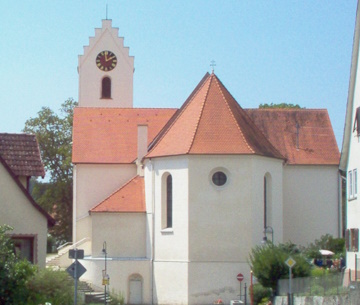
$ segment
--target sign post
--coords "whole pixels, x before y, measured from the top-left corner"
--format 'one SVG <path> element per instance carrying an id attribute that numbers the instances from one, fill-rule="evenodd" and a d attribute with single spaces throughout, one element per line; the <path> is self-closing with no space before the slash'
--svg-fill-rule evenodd
<path id="1" fill-rule="evenodd" d="M 69 258 L 75 259 L 75 262 L 66 269 L 66 270 L 74 279 L 75 283 L 74 300 L 74 304 L 77 305 L 77 293 L 78 279 L 86 272 L 86 268 L 77 260 L 84 258 L 84 250 L 72 249 L 74 250 L 69 250 Z"/>
<path id="2" fill-rule="evenodd" d="M 239 300 L 241 300 L 241 294 L 242 286 L 241 282 L 243 281 L 244 277 L 242 273 L 240 273 L 237 275 L 237 279 L 240 283 L 240 289 Z"/>
<path id="3" fill-rule="evenodd" d="M 289 268 L 289 286 L 288 303 L 289 305 L 293 305 L 293 300 L 291 288 L 292 274 L 292 268 L 295 266 L 296 262 L 292 257 L 289 257 L 285 262 L 286 264 Z"/>

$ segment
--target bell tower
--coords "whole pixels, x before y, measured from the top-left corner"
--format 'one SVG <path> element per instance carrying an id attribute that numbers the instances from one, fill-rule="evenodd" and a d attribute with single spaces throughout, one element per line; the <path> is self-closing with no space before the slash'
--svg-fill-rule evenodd
<path id="1" fill-rule="evenodd" d="M 79 84 L 79 107 L 110 107 L 133 108 L 133 84 L 134 62 L 134 57 L 129 55 L 129 48 L 124 47 L 124 39 L 118 36 L 118 28 L 113 28 L 111 20 L 102 20 L 102 28 L 95 29 L 95 37 L 90 37 L 89 41 L 89 45 L 84 47 L 84 55 L 79 55 L 78 62 Z"/>

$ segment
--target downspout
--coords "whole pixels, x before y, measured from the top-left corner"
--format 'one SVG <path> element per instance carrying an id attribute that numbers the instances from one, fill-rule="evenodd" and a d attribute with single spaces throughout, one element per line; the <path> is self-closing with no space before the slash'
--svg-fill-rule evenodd
<path id="1" fill-rule="evenodd" d="M 154 266 L 155 246 L 155 232 L 154 234 L 155 228 L 155 210 L 154 212 L 155 204 L 155 173 L 153 164 L 150 158 L 149 162 L 152 178 L 152 192 L 151 196 L 152 214 L 152 222 L 151 251 L 151 304 L 153 305 L 154 303 Z"/>
<path id="2" fill-rule="evenodd" d="M 76 180 L 77 182 L 76 175 L 76 166 L 74 163 L 73 168 L 73 233 L 72 240 L 74 245 L 76 242 L 76 231 L 77 233 L 76 226 L 76 212 L 77 206 L 76 193 L 76 185 L 77 187 Z"/>

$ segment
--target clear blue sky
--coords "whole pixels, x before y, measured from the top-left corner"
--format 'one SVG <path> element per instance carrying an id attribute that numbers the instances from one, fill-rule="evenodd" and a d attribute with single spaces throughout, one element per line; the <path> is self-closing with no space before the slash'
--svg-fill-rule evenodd
<path id="1" fill-rule="evenodd" d="M 356 0 L 305 0 L 301 1 L 283 0 L 223 0 L 174 0 L 82 1 L 14 0 L 3 3 L 0 13 L 1 34 L 0 39 L 0 75 L 1 91 L 0 132 L 21 132 L 27 119 L 34 117 L 43 105 L 58 111 L 62 102 L 71 97 L 78 99 L 78 76 L 77 71 L 78 55 L 83 53 L 83 46 L 88 45 L 89 37 L 94 35 L 94 28 L 101 27 L 101 20 L 106 18 L 106 3 L 108 3 L 108 19 L 112 19 L 113 26 L 119 28 L 119 35 L 125 38 L 125 46 L 130 47 L 130 55 L 135 56 L 134 93 L 134 107 L 180 107 L 206 72 L 211 71 L 210 65 L 211 59 L 216 61 L 215 73 L 243 108 L 257 108 L 260 103 L 295 103 L 307 108 L 328 108 L 337 141 L 341 146 L 348 89 L 356 7 Z"/>

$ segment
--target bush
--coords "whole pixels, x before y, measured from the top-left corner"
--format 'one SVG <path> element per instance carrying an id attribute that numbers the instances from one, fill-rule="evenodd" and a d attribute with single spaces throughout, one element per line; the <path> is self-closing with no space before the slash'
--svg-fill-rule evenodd
<path id="1" fill-rule="evenodd" d="M 36 267 L 26 260 L 21 259 L 15 255 L 13 242 L 7 232 L 13 229 L 9 226 L 5 225 L 0 227 L 0 305 L 25 305 L 27 304 L 26 300 L 28 296 L 28 290 L 25 288 L 29 279 L 36 271 Z"/>
<path id="2" fill-rule="evenodd" d="M 251 268 L 255 276 L 263 286 L 271 288 L 276 292 L 278 279 L 288 278 L 289 274 L 289 269 L 285 262 L 290 256 L 296 261 L 296 265 L 292 269 L 292 273 L 294 277 L 305 277 L 310 275 L 310 265 L 303 256 L 293 251 L 294 247 L 288 247 L 281 244 L 277 246 L 270 243 L 261 246 L 257 246 L 251 250 L 249 257 Z M 285 250 L 290 248 L 291 250 Z M 291 251 L 291 253 L 287 252 Z"/>
<path id="3" fill-rule="evenodd" d="M 43 269 L 38 272 L 28 283 L 28 288 L 30 291 L 29 301 L 28 304 L 31 305 L 44 304 L 45 302 L 49 302 L 53 305 L 62 305 L 73 304 L 73 293 L 74 295 L 73 282 L 69 277 L 66 271 L 57 270 L 49 269 Z"/>
<path id="4" fill-rule="evenodd" d="M 270 300 L 272 293 L 271 289 L 263 287 L 261 284 L 257 283 L 252 286 L 253 290 L 254 304 L 258 304 L 262 303 L 264 299 Z"/>

